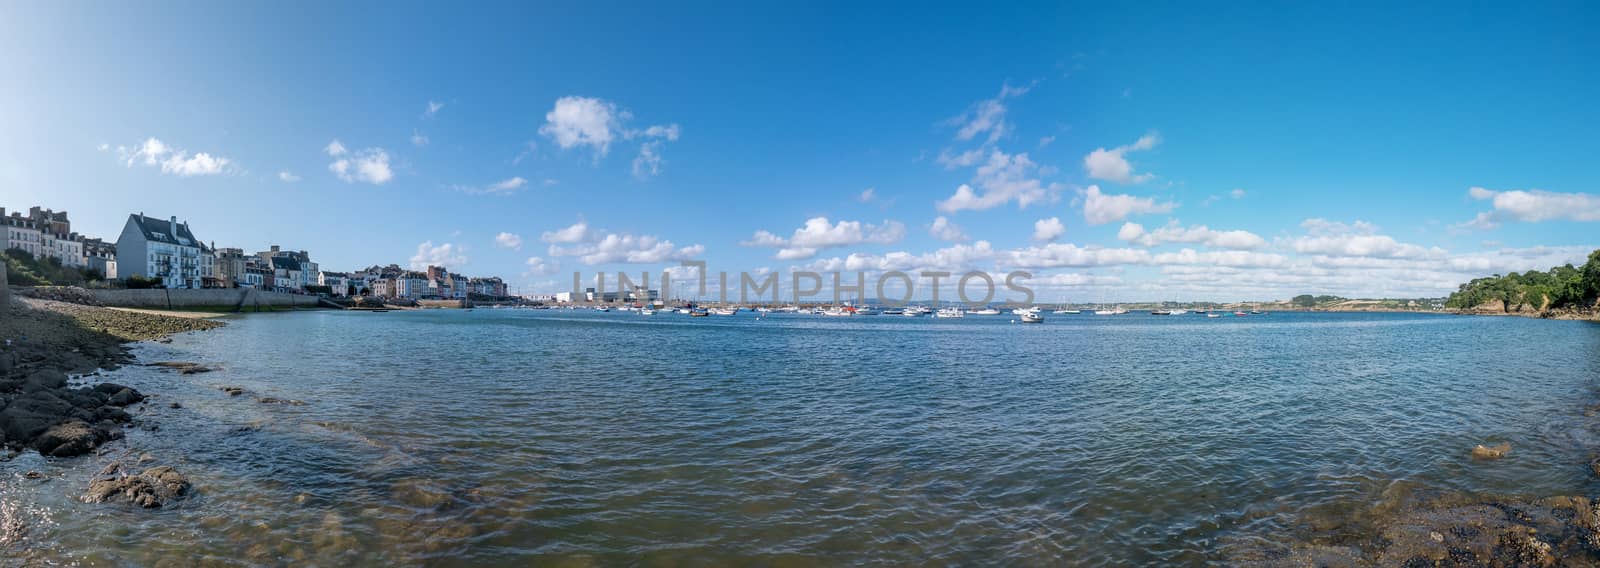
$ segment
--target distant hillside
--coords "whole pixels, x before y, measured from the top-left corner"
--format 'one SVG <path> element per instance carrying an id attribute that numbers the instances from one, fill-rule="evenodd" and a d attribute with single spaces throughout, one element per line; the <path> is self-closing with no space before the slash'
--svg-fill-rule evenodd
<path id="1" fill-rule="evenodd" d="M 1464 284 L 1446 300 L 1446 308 L 1484 312 L 1525 313 L 1543 313 L 1555 311 L 1570 311 L 1593 312 L 1600 294 L 1600 249 L 1590 254 L 1586 263 L 1581 267 L 1575 267 L 1570 264 L 1552 268 L 1548 271 L 1533 271 L 1478 278 Z"/>

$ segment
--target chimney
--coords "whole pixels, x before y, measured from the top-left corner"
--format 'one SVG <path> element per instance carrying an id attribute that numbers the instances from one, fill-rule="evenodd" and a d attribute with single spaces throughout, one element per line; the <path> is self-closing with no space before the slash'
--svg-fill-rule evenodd
<path id="1" fill-rule="evenodd" d="M 177 237 L 177 221 L 175 216 L 171 216 L 169 223 L 169 231 L 172 237 L 175 238 Z"/>

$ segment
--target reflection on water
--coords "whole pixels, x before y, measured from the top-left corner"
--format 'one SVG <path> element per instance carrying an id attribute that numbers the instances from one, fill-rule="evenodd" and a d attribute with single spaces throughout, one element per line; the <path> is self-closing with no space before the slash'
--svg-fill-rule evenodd
<path id="1" fill-rule="evenodd" d="M 718 318 L 555 311 L 477 310 L 374 313 L 324 312 L 252 315 L 222 329 L 137 348 L 142 359 L 217 362 L 223 370 L 191 376 L 132 366 L 106 377 L 156 395 L 137 413 L 143 425 L 109 456 L 55 462 L 29 454 L 0 464 L 0 540 L 7 563 L 179 564 L 526 564 L 707 563 L 1047 563 L 1064 559 L 1090 564 L 1218 561 L 1224 544 L 1338 525 L 1372 504 L 1409 487 L 1529 495 L 1583 493 L 1596 488 L 1583 466 L 1596 442 L 1581 421 L 1600 363 L 1600 326 L 1585 323 L 1399 314 L 1277 314 L 1254 318 L 1052 316 L 1041 326 L 1012 325 L 1008 316 L 954 320 L 783 316 Z M 140 511 L 75 501 L 101 464 L 145 456 L 188 473 L 197 495 L 162 510 Z M 1516 448 L 1509 459 L 1474 463 L 1465 451 L 1478 442 L 1502 440 Z M 260 403 L 263 397 L 306 401 L 304 406 Z"/>

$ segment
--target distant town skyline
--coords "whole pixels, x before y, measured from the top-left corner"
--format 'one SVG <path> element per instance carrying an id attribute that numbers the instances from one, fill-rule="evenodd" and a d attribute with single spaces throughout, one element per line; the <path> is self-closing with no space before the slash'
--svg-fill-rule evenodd
<path id="1" fill-rule="evenodd" d="M 1580 263 L 1600 242 L 1599 145 L 1587 128 L 1600 122 L 1600 80 L 1593 71 L 1600 11 L 1581 2 L 1451 8 L 1430 4 L 1285 5 L 1268 14 L 1243 6 L 1042 4 L 1000 6 L 644 5 L 621 11 L 583 3 L 479 4 L 468 15 L 425 4 L 212 4 L 165 2 L 149 5 L 0 4 L 0 72 L 13 87 L 0 92 L 0 206 L 69 211 L 74 232 L 115 242 L 130 214 L 180 219 L 216 248 L 306 250 L 328 271 L 354 271 L 379 263 L 500 277 L 523 294 L 569 292 L 573 272 L 652 274 L 690 259 L 727 272 L 856 271 L 1032 271 L 1040 302 L 1269 299 L 1308 293 L 1368 297 L 1440 297 L 1476 276 Z"/>

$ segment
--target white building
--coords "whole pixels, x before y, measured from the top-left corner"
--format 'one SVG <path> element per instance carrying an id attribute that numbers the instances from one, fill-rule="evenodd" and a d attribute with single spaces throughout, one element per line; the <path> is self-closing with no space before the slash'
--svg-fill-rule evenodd
<path id="1" fill-rule="evenodd" d="M 331 272 L 318 272 L 319 285 L 328 287 L 332 295 L 336 297 L 343 297 L 349 295 L 349 289 L 351 282 L 349 276 L 343 273 Z"/>
<path id="2" fill-rule="evenodd" d="M 202 288 L 204 278 L 214 272 L 214 258 L 207 247 L 194 237 L 186 223 L 179 223 L 175 216 L 165 220 L 139 214 L 130 215 L 117 242 L 118 274 L 124 278 L 138 276 L 160 280 L 166 288 Z"/>
<path id="3" fill-rule="evenodd" d="M 431 281 L 426 274 L 418 272 L 407 272 L 395 279 L 395 297 L 417 299 L 435 294 Z"/>

